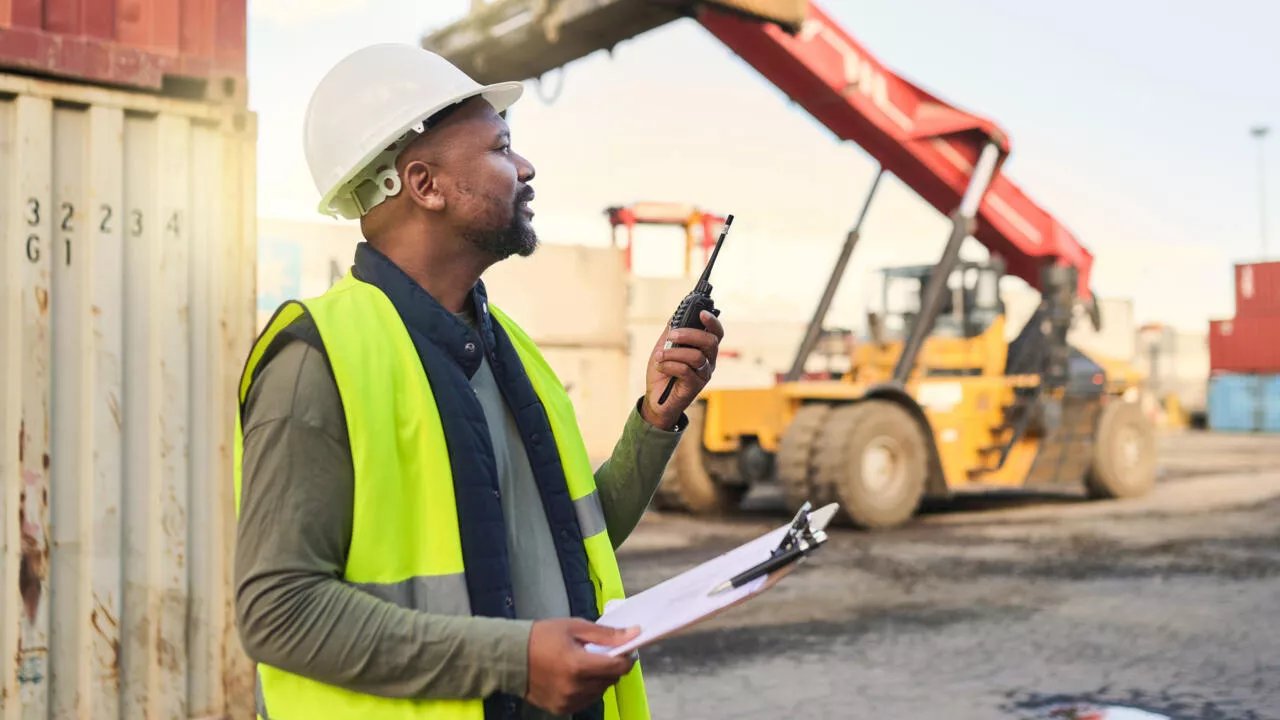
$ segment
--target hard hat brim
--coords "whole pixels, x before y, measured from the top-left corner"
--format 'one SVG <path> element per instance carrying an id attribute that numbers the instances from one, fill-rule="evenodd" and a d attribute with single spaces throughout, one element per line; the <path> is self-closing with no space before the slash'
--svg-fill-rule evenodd
<path id="1" fill-rule="evenodd" d="M 338 195 L 346 190 L 351 182 L 366 169 L 368 165 L 388 146 L 397 140 L 415 125 L 424 121 L 450 105 L 457 104 L 481 95 L 499 113 L 503 112 L 521 98 L 524 88 L 522 82 L 510 81 L 481 86 L 471 91 L 454 96 L 447 101 L 427 109 L 413 121 L 398 129 L 392 134 L 370 145 L 370 151 L 336 183 L 328 191 L 318 205 L 318 211 L 323 214 L 333 216 L 341 216 L 351 219 L 358 219 L 359 214 L 352 215 L 334 207 L 334 202 Z"/>

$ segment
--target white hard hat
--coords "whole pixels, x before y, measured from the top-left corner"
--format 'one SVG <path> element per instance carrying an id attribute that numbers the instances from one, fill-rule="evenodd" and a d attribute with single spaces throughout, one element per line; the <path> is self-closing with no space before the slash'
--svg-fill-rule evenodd
<path id="1" fill-rule="evenodd" d="M 409 140 L 423 131 L 423 122 L 441 110 L 480 94 L 499 112 L 503 111 L 520 97 L 524 88 L 519 81 L 482 86 L 439 55 L 417 46 L 402 44 L 377 44 L 359 50 L 345 57 L 327 73 L 316 88 L 307 108 L 304 125 L 304 149 L 312 178 L 322 198 L 318 210 L 324 214 L 356 220 L 385 199 L 400 192 L 400 181 L 393 161 Z M 390 168 L 378 173 L 381 166 Z"/>

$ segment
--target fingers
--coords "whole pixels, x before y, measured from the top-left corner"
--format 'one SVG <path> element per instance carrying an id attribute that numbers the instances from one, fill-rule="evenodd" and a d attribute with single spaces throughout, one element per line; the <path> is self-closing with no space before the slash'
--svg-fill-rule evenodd
<path id="1" fill-rule="evenodd" d="M 575 638 L 582 642 L 605 646 L 617 646 L 629 641 L 639 635 L 641 628 L 635 627 L 622 629 L 601 625 L 585 620 L 581 620 L 573 624 L 572 633 Z"/>
<path id="2" fill-rule="evenodd" d="M 585 657 L 578 666 L 578 675 L 583 681 L 588 682 L 594 681 L 599 684 L 600 693 L 631 670 L 635 662 L 629 654 L 619 657 L 611 657 L 605 654 L 584 652 Z"/>
<path id="3" fill-rule="evenodd" d="M 632 627 L 623 629 L 613 628 L 583 620 L 573 624 L 572 635 L 580 642 L 612 647 L 628 642 L 640 634 L 640 627 Z M 620 657 L 611 657 L 604 654 L 583 652 L 587 656 L 582 659 L 581 673 L 586 677 L 599 678 L 605 681 L 605 686 L 628 672 L 634 663 L 634 659 L 628 655 Z"/>
<path id="4" fill-rule="evenodd" d="M 714 363 L 718 355 L 719 344 L 724 335 L 724 328 L 717 317 L 705 311 L 700 315 L 705 329 L 701 330 L 694 328 L 680 328 L 670 329 L 667 339 L 675 345 L 686 345 L 699 350 Z"/>
<path id="5" fill-rule="evenodd" d="M 696 393 L 707 381 L 710 374 L 710 366 L 700 370 L 696 370 L 683 363 L 658 363 L 658 372 L 678 380 L 682 380 L 682 384 L 677 382 L 675 392 L 682 397 L 686 395 L 680 388 L 685 388 Z"/>
<path id="6" fill-rule="evenodd" d="M 677 328 L 671 330 L 668 338 L 673 344 L 690 346 L 696 349 L 707 351 L 712 350 L 718 346 L 720 337 L 708 330 L 699 330 L 695 328 Z"/>
<path id="7" fill-rule="evenodd" d="M 723 339 L 725 333 L 722 323 L 717 316 L 707 311 L 702 311 L 700 318 L 706 331 L 717 337 L 719 339 Z"/>
<path id="8" fill-rule="evenodd" d="M 686 377 L 696 374 L 704 379 L 708 379 L 713 366 L 710 359 L 703 352 L 693 348 L 673 348 L 658 351 L 655 358 L 660 369 L 666 373 Z"/>

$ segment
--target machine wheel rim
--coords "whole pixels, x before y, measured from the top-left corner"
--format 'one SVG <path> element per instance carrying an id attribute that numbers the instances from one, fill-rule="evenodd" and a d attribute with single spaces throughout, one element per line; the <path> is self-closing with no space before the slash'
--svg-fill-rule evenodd
<path id="1" fill-rule="evenodd" d="M 863 450 L 860 460 L 862 480 L 867 489 L 875 493 L 884 493 L 897 484 L 898 478 L 902 471 L 902 453 L 898 443 L 890 437 L 880 436 L 870 441 Z"/>

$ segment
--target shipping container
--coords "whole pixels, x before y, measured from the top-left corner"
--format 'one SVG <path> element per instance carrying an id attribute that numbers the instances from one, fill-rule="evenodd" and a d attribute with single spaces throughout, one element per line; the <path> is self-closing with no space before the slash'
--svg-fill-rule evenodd
<path id="1" fill-rule="evenodd" d="M 1211 321 L 1209 334 L 1210 372 L 1259 373 L 1280 372 L 1280 315 L 1274 316 L 1244 316 L 1231 319 Z"/>
<path id="2" fill-rule="evenodd" d="M 529 257 L 511 257 L 492 266 L 483 276 L 490 301 L 504 310 L 543 348 L 608 347 L 618 351 L 626 351 L 626 317 L 627 274 L 622 253 L 618 249 L 563 244 L 545 243 Z"/>
<path id="3" fill-rule="evenodd" d="M 86 83 L 114 85 L 184 98 L 244 103 L 246 96 L 246 0 L 0 0 L 0 68 L 17 73 L 33 73 Z"/>
<path id="4" fill-rule="evenodd" d="M 1280 375 L 1221 374 L 1210 378 L 1208 394 L 1208 420 L 1210 429 L 1225 432 L 1256 432 L 1275 433 L 1280 432 Z"/>
<path id="5" fill-rule="evenodd" d="M 630 395 L 626 381 L 627 355 L 621 349 L 609 347 L 595 348 L 551 348 L 542 349 L 543 356 L 556 373 L 570 397 L 593 466 L 597 466 L 611 455 L 630 412 L 639 395 Z"/>
<path id="6" fill-rule="evenodd" d="M 1280 261 L 1239 264 L 1235 266 L 1236 317 L 1280 316 Z"/>
<path id="7" fill-rule="evenodd" d="M 126 718 L 251 717 L 254 685 L 233 624 L 230 582 L 234 528 L 232 453 L 237 380 L 254 333 L 256 117 L 240 109 L 12 76 L 0 76 L 0 219 L 5 229 L 0 279 L 4 299 L 0 321 L 0 534 L 4 546 L 0 561 L 0 715 L 6 718 Z"/>

